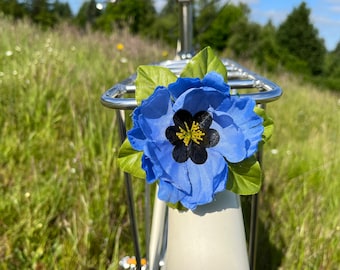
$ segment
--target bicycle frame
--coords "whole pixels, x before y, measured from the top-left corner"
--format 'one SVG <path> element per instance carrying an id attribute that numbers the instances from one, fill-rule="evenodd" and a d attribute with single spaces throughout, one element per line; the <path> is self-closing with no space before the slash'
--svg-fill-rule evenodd
<path id="1" fill-rule="evenodd" d="M 147 243 L 148 268 L 152 270 L 209 269 L 255 269 L 257 204 L 257 195 L 253 197 L 252 205 L 249 252 L 247 252 L 243 219 L 239 196 L 228 191 L 216 196 L 216 201 L 211 205 L 200 207 L 195 212 L 185 216 L 171 209 L 167 208 L 165 203 L 156 198 L 154 205 L 150 239 Z M 260 106 L 278 99 L 282 94 L 281 88 L 269 80 L 249 70 L 229 59 L 221 59 L 228 71 L 228 84 L 231 86 L 231 94 L 251 97 Z M 155 64 L 169 69 L 178 76 L 185 65 L 193 55 L 192 44 L 192 0 L 178 0 L 180 7 L 181 37 L 180 47 L 176 59 L 162 62 Z M 122 142 L 125 137 L 125 123 L 120 112 L 126 110 L 133 110 L 137 105 L 135 98 L 127 98 L 123 95 L 135 93 L 135 73 L 125 80 L 115 85 L 104 93 L 101 98 L 102 104 L 108 108 L 119 110 L 117 114 Z M 126 186 L 128 191 L 129 212 L 134 241 L 137 269 L 141 269 L 137 227 L 135 221 L 131 180 L 129 175 L 125 175 Z M 188 241 L 187 237 L 200 238 L 200 244 L 208 247 L 205 249 L 200 249 L 195 241 Z M 211 232 L 206 229 L 213 224 L 222 225 Z M 259 161 L 261 161 L 262 152 L 259 152 Z"/>

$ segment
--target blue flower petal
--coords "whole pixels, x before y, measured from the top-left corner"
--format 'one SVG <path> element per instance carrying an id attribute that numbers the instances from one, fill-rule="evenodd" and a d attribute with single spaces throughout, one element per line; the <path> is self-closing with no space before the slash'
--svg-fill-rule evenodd
<path id="1" fill-rule="evenodd" d="M 213 121 L 211 128 L 215 129 L 219 133 L 220 139 L 217 145 L 212 148 L 217 151 L 226 158 L 229 162 L 236 163 L 241 161 L 246 158 L 246 150 L 245 139 L 243 134 L 241 130 L 233 123 L 228 115 L 224 114 L 220 115 L 214 114 Z"/>
<path id="2" fill-rule="evenodd" d="M 257 146 L 259 142 L 262 138 L 262 134 L 264 129 L 262 123 L 263 125 L 263 119 L 254 112 L 255 101 L 249 98 L 242 98 L 234 97 L 234 101 L 228 109 L 222 106 L 219 109 L 226 111 L 227 114 L 230 115 L 235 123 L 242 131 L 245 137 L 247 153 L 246 157 L 249 157 L 254 154 L 257 150 Z"/>
<path id="3" fill-rule="evenodd" d="M 159 179 L 156 176 L 154 169 L 154 165 L 151 161 L 149 157 L 148 157 L 144 154 L 142 157 L 142 168 L 146 173 L 146 181 L 150 184 L 154 183 L 154 182 Z"/>
<path id="4" fill-rule="evenodd" d="M 217 91 L 211 91 L 211 89 L 203 88 L 205 89 L 195 89 L 189 90 L 181 95 L 175 102 L 173 106 L 173 110 L 176 111 L 183 108 L 188 111 L 194 116 L 197 112 L 203 111 L 207 111 L 210 107 L 214 108 L 218 107 L 227 95 L 221 92 Z"/>
<path id="5" fill-rule="evenodd" d="M 146 145 L 144 152 L 150 159 L 153 164 L 153 170 L 156 177 L 162 181 L 167 181 L 172 183 L 176 188 L 181 190 L 187 193 L 191 193 L 192 187 L 188 177 L 188 171 L 185 163 L 178 163 L 172 158 L 173 145 L 169 143 L 171 142 L 165 141 L 161 143 L 159 142 L 156 144 L 148 142 Z"/>
<path id="6" fill-rule="evenodd" d="M 219 73 L 213 72 L 208 72 L 210 73 L 206 74 L 202 81 L 203 86 L 207 86 L 217 90 L 221 91 L 221 92 L 229 95 L 230 93 L 230 86 L 226 83 L 225 82 L 223 76 L 222 77 Z"/>
<path id="7" fill-rule="evenodd" d="M 138 107 L 134 110 L 133 115 L 133 128 L 127 132 L 127 136 L 130 143 L 133 148 L 138 151 L 142 151 L 144 147 L 146 138 L 141 128 L 140 127 L 138 119 L 139 119 L 140 113 L 140 107 Z"/>
<path id="8" fill-rule="evenodd" d="M 198 88 L 202 86 L 201 80 L 198 78 L 178 78 L 176 82 L 169 84 L 168 89 L 170 93 L 174 98 L 178 98 L 181 95 L 186 91 L 193 88 Z"/>
<path id="9" fill-rule="evenodd" d="M 255 127 L 250 129 L 248 132 L 244 132 L 246 139 L 247 148 L 246 146 L 247 152 L 247 157 L 249 157 L 253 155 L 258 149 L 258 143 L 262 140 L 262 136 L 264 129 L 263 125 L 259 125 Z"/>
<path id="10" fill-rule="evenodd" d="M 165 140 L 165 130 L 171 125 L 173 121 L 172 119 L 173 113 L 171 105 L 170 96 L 169 92 L 165 89 L 161 88 L 157 88 L 153 95 L 148 99 L 144 101 L 140 111 L 141 114 L 139 118 L 139 125 L 145 136 L 149 139 L 153 141 L 161 141 Z"/>
<path id="11" fill-rule="evenodd" d="M 133 118 L 133 128 L 127 132 L 127 136 L 132 146 L 135 150 L 142 151 L 145 144 L 146 137 L 153 136 L 157 138 L 159 136 L 159 132 L 163 132 L 159 128 L 153 129 L 148 125 L 145 125 L 145 119 L 149 118 L 156 121 L 156 126 L 159 123 L 164 124 L 164 119 L 160 119 L 163 115 L 171 120 L 171 113 L 169 116 L 169 110 L 171 110 L 170 95 L 166 87 L 157 87 L 152 95 L 147 99 L 142 101 L 142 104 L 133 111 L 132 120 Z M 158 131 L 157 135 L 154 133 Z"/>
<path id="12" fill-rule="evenodd" d="M 190 161 L 186 162 L 188 169 L 190 182 L 192 183 L 192 193 L 184 197 L 181 201 L 182 204 L 189 209 L 195 209 L 199 205 L 209 203 L 213 200 L 215 193 L 225 190 L 226 186 L 227 179 L 228 173 L 228 169 L 227 164 L 222 156 L 217 152 L 211 149 L 207 149 L 209 157 L 206 162 L 202 165 L 197 165 Z"/>
<path id="13" fill-rule="evenodd" d="M 232 117 L 235 123 L 240 127 L 244 125 L 248 128 L 251 126 L 255 126 L 252 123 L 249 127 L 249 120 L 255 116 L 258 121 L 256 125 L 258 124 L 262 124 L 262 118 L 256 115 L 254 111 L 255 103 L 255 101 L 250 98 L 242 97 L 243 98 L 235 97 L 231 97 L 231 102 L 224 102 L 220 105 L 222 106 L 216 109 L 225 112 Z"/>
<path id="14" fill-rule="evenodd" d="M 161 200 L 172 203 L 176 203 L 183 199 L 187 194 L 184 192 L 176 188 L 170 183 L 166 181 L 159 181 L 159 187 L 158 194 L 158 198 Z"/>

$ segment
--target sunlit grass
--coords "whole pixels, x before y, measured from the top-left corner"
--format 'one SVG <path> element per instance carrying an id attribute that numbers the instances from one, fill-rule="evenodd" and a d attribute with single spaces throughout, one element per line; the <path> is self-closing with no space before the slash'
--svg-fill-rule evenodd
<path id="1" fill-rule="evenodd" d="M 284 269 L 336 269 L 340 264 L 340 217 L 338 213 L 340 208 L 340 181 L 340 169 L 339 165 L 340 159 L 340 94 L 322 91 L 314 86 L 302 83 L 292 76 L 283 75 L 272 79 L 282 86 L 285 92 L 283 97 L 279 101 L 268 105 L 268 112 L 275 119 L 276 127 L 273 138 L 266 147 L 264 164 L 266 173 L 266 177 L 260 214 L 264 229 L 261 233 L 266 235 L 259 236 L 262 241 L 268 236 L 272 246 L 279 250 L 282 255 L 278 256 L 274 250 L 265 253 L 261 252 L 261 245 L 258 250 L 263 266 L 267 261 L 274 263 L 267 269 L 271 269 L 280 266 Z"/>
<path id="2" fill-rule="evenodd" d="M 104 108 L 100 102 L 100 96 L 105 90 L 134 72 L 136 67 L 140 64 L 162 59 L 162 52 L 158 47 L 123 32 L 115 35 L 107 36 L 98 33 L 82 34 L 69 27 L 62 27 L 54 31 L 43 32 L 23 22 L 14 23 L 1 18 L 0 67 L 0 201 L 0 269 L 68 269 L 87 268 L 102 269 L 111 265 L 112 269 L 116 269 L 118 260 L 122 255 L 133 253 L 126 209 L 123 180 L 116 168 L 116 155 L 119 142 L 114 111 Z M 142 199 L 140 188 L 136 190 L 138 202 Z M 117 44 L 121 44 L 117 50 Z"/>
<path id="3" fill-rule="evenodd" d="M 117 269 L 118 260 L 124 255 L 133 255 L 132 239 L 130 235 L 123 179 L 116 166 L 116 158 L 119 142 L 114 112 L 102 106 L 99 100 L 102 93 L 112 85 L 133 73 L 138 65 L 156 61 L 168 56 L 168 49 L 147 42 L 123 32 L 108 36 L 97 33 L 81 33 L 67 26 L 51 31 L 43 32 L 24 22 L 15 23 L 1 18 L 0 39 L 0 269 L 107 269 Z M 281 99 L 267 106 L 269 115 L 275 120 L 276 126 L 273 137 L 265 147 L 264 166 L 266 177 L 261 195 L 258 257 L 259 269 L 336 269 L 340 263 L 339 247 L 340 243 L 340 185 L 339 148 L 340 124 L 340 98 L 338 94 L 326 92 L 301 82 L 293 76 L 263 74 L 280 85 L 285 91 Z M 143 192 L 143 181 L 134 181 L 138 217 L 142 222 Z M 140 235 L 143 244 L 144 233 L 141 228 Z"/>

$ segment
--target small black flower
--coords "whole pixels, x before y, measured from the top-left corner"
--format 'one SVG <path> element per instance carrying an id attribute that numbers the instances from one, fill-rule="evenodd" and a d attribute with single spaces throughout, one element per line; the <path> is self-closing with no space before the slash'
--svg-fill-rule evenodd
<path id="1" fill-rule="evenodd" d="M 182 163 L 186 161 L 190 158 L 195 164 L 203 164 L 207 159 L 207 153 L 206 148 L 215 146 L 219 141 L 220 137 L 217 131 L 209 128 L 212 123 L 212 117 L 207 111 L 201 111 L 192 116 L 190 112 L 182 109 L 174 113 L 173 120 L 175 125 L 171 126 L 166 129 L 166 137 L 174 147 L 172 154 L 173 157 L 176 162 Z"/>

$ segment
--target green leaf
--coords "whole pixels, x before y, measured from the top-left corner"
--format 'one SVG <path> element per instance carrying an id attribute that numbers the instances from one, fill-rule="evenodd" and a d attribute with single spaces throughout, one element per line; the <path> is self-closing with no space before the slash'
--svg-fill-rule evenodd
<path id="1" fill-rule="evenodd" d="M 168 201 L 167 206 L 171 208 L 176 209 L 182 212 L 188 211 L 189 210 L 180 203 L 182 202 L 173 203 L 169 203 Z"/>
<path id="2" fill-rule="evenodd" d="M 228 163 L 229 173 L 227 185 L 227 189 L 235 193 L 242 195 L 249 195 L 257 193 L 260 189 L 262 181 L 262 173 L 260 165 L 255 156 L 253 156 L 239 163 Z"/>
<path id="3" fill-rule="evenodd" d="M 262 137 L 262 143 L 266 143 L 271 137 L 274 129 L 274 122 L 266 113 L 266 111 L 258 106 L 257 105 L 254 109 L 255 113 L 264 119 L 263 125 L 264 127 L 264 131 Z"/>
<path id="4" fill-rule="evenodd" d="M 214 71 L 222 75 L 225 81 L 227 82 L 227 70 L 225 66 L 221 60 L 215 55 L 213 51 L 210 47 L 207 47 L 202 50 L 190 60 L 190 62 L 186 65 L 182 71 L 180 76 L 183 77 L 199 78 L 202 79 L 208 72 Z"/>
<path id="5" fill-rule="evenodd" d="M 141 161 L 143 153 L 143 152 L 134 150 L 127 138 L 125 140 L 121 146 L 118 157 L 118 164 L 122 170 L 136 177 L 143 179 L 145 179 L 146 175 L 144 170 L 142 169 L 141 165 Z"/>
<path id="6" fill-rule="evenodd" d="M 138 67 L 137 71 L 136 86 L 136 90 L 135 97 L 139 105 L 143 100 L 149 97 L 154 91 L 157 86 L 167 86 L 171 83 L 175 82 L 177 80 L 177 76 L 173 73 L 172 73 L 170 69 L 164 67 L 156 66 L 151 66 L 143 65 Z"/>

